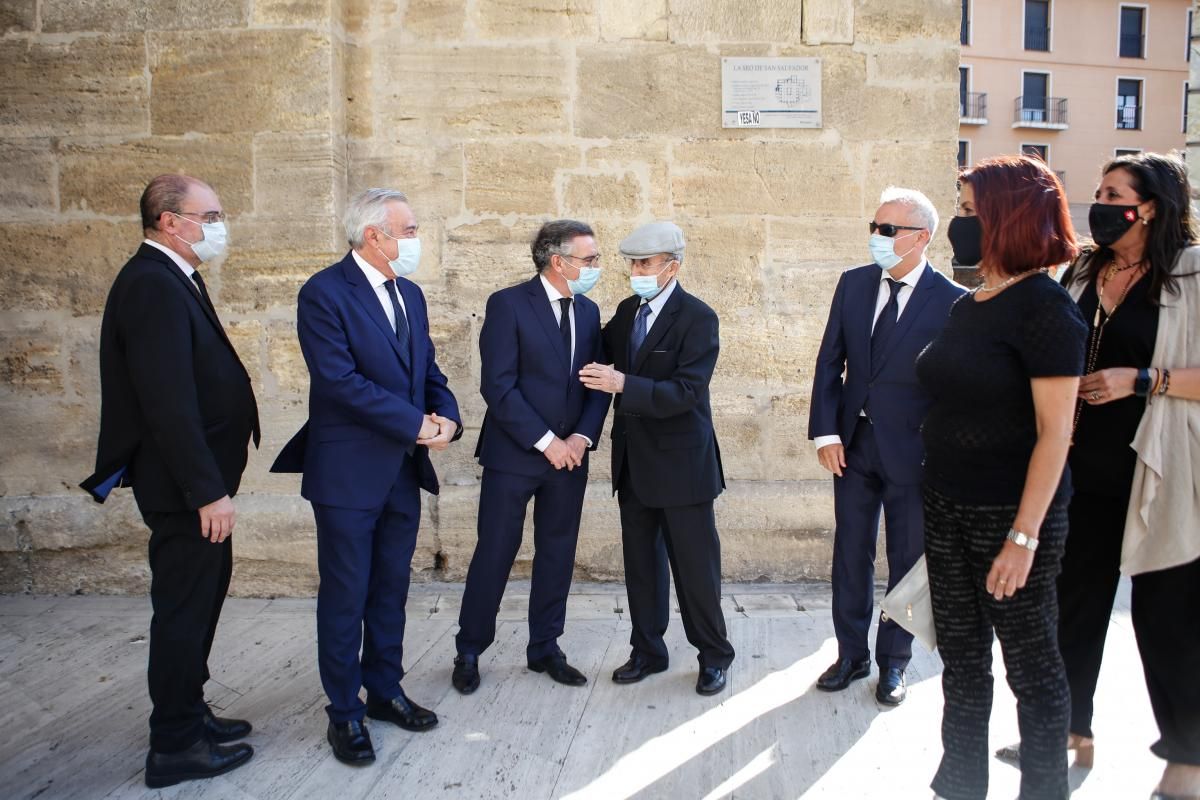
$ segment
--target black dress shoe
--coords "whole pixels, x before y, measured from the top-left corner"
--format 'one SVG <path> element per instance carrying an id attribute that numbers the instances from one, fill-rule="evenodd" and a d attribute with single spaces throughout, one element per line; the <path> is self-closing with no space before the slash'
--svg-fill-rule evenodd
<path id="1" fill-rule="evenodd" d="M 417 732 L 423 732 L 436 726 L 439 720 L 433 711 L 426 709 L 411 701 L 401 689 L 400 695 L 388 701 L 374 699 L 368 695 L 366 715 L 372 718 L 393 723 L 406 730 Z"/>
<path id="2" fill-rule="evenodd" d="M 853 680 L 869 677 L 871 670 L 871 663 L 869 657 L 858 661 L 842 658 L 829 667 L 818 679 L 816 685 L 818 689 L 831 692 L 845 690 Z"/>
<path id="3" fill-rule="evenodd" d="M 718 693 L 724 689 L 726 685 L 726 669 L 707 667 L 700 670 L 696 686 L 697 693 L 703 695 L 713 695 Z"/>
<path id="4" fill-rule="evenodd" d="M 211 740 L 216 743 L 224 743 L 236 741 L 244 738 L 249 735 L 252 730 L 252 725 L 246 720 L 216 717 L 209 708 L 205 715 L 203 724 L 206 732 Z"/>
<path id="5" fill-rule="evenodd" d="M 876 693 L 877 700 L 882 704 L 892 706 L 898 706 L 905 700 L 907 692 L 905 670 L 893 667 L 886 670 L 881 674 Z"/>
<path id="6" fill-rule="evenodd" d="M 634 652 L 629 660 L 615 670 L 612 675 L 612 680 L 619 684 L 629 684 L 639 682 L 650 675 L 666 671 L 668 667 L 667 663 L 656 664 L 650 661 L 640 653 Z"/>
<path id="7" fill-rule="evenodd" d="M 361 719 L 338 723 L 330 721 L 327 731 L 327 738 L 335 756 L 339 761 L 354 766 L 361 766 L 373 763 L 375 759 L 375 753 L 367 728 Z"/>
<path id="8" fill-rule="evenodd" d="M 175 753 L 159 753 L 152 750 L 146 755 L 145 782 L 149 788 L 162 788 L 185 781 L 209 778 L 229 772 L 250 760 L 254 751 L 250 745 L 243 743 L 231 746 L 218 745 L 204 737 L 185 750 Z"/>
<path id="9" fill-rule="evenodd" d="M 547 672 L 554 681 L 571 686 L 581 686 L 587 683 L 586 677 L 576 669 L 568 664 L 565 655 L 557 654 L 534 660 L 528 660 L 527 665 L 531 671 L 539 673 Z"/>
<path id="10" fill-rule="evenodd" d="M 459 692 L 464 695 L 473 693 L 480 686 L 480 676 L 478 668 L 478 655 L 466 654 L 458 654 L 454 660 L 454 667 L 452 675 L 452 685 Z"/>

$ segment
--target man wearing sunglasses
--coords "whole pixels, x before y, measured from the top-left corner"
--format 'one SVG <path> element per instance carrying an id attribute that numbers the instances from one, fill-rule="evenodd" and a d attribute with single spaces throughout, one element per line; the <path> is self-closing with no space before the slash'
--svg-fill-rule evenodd
<path id="1" fill-rule="evenodd" d="M 931 401 L 915 379 L 915 358 L 944 327 L 951 304 L 965 291 L 930 267 L 924 253 L 938 227 L 938 215 L 932 203 L 919 191 L 891 187 L 885 191 L 869 227 L 868 247 L 874 263 L 844 272 L 838 282 L 816 364 L 809 428 L 821 465 L 834 475 L 835 533 L 832 570 L 834 627 L 839 649 L 838 660 L 817 680 L 819 690 L 840 691 L 872 671 L 868 638 L 874 603 L 874 563 L 881 510 L 885 519 L 889 588 L 907 573 L 923 552 L 923 514 L 920 488 L 923 453 L 919 428 Z M 884 705 L 899 705 L 906 697 L 905 669 L 911 656 L 912 636 L 892 621 L 880 618 L 875 659 L 881 672 L 875 698 Z"/>

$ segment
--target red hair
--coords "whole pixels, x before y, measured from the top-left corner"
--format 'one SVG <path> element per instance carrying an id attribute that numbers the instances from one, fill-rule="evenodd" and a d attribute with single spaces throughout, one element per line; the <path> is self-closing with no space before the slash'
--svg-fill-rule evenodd
<path id="1" fill-rule="evenodd" d="M 988 158 L 961 173 L 960 181 L 973 187 L 975 208 L 982 230 L 981 259 L 1001 274 L 1011 275 L 1070 262 L 1079 251 L 1066 197 L 1058 177 L 1041 160 L 1022 155 Z"/>

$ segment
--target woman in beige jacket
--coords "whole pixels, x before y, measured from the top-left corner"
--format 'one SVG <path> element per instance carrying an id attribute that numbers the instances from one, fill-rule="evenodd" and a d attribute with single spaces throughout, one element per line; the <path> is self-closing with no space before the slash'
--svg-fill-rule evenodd
<path id="1" fill-rule="evenodd" d="M 1097 247 L 1080 258 L 1063 280 L 1089 323 L 1088 349 L 1069 461 L 1074 493 L 1068 509 L 1069 533 L 1058 584 L 1059 640 L 1073 699 L 1068 747 L 1076 752 L 1076 765 L 1092 765 L 1092 701 L 1120 572 L 1132 576 L 1132 619 L 1160 738 L 1151 749 L 1168 763 L 1153 798 L 1200 798 L 1200 561 L 1200 251 L 1197 225 L 1190 208 L 1186 168 L 1178 158 L 1147 153 L 1120 157 L 1106 165 L 1088 220 Z M 1004 748 L 998 755 L 1012 757 L 1015 748 Z"/>

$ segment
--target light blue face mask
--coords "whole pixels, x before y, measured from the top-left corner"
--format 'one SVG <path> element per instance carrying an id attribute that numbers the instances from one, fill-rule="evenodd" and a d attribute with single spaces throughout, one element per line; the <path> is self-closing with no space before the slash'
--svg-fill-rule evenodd
<path id="1" fill-rule="evenodd" d="M 645 301 L 651 300 L 661 292 L 663 287 L 658 286 L 658 278 L 670 265 L 674 261 L 667 261 L 659 272 L 653 275 L 647 275 L 643 276 L 631 275 L 630 282 L 632 291 Z"/>
<path id="2" fill-rule="evenodd" d="M 576 267 L 579 273 L 576 279 L 572 280 L 563 275 L 567 282 L 569 289 L 573 295 L 580 294 L 585 294 L 593 288 L 597 283 L 601 275 L 601 268 L 597 267 L 588 267 Z M 564 259 L 575 258 L 572 256 L 559 256 Z"/>
<path id="3" fill-rule="evenodd" d="M 381 230 L 380 232 L 396 241 L 398 246 L 398 251 L 396 259 L 388 259 L 388 266 L 396 276 L 400 277 L 410 275 L 418 269 L 421 255 L 421 247 L 419 238 L 402 238 L 394 237 Z M 387 258 L 381 249 L 376 248 L 383 255 Z"/>
<path id="4" fill-rule="evenodd" d="M 894 250 L 895 241 L 919 233 L 919 231 L 915 231 L 896 237 L 888 237 L 881 234 L 872 234 L 869 238 L 869 249 L 874 262 L 884 270 L 889 270 L 900 264 L 903 259 L 914 250 L 915 246 L 902 255 L 897 255 Z"/>

